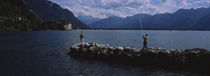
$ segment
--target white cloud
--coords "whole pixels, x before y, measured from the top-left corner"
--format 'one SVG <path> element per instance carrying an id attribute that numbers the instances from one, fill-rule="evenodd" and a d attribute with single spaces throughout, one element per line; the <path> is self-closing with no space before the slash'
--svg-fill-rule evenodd
<path id="1" fill-rule="evenodd" d="M 80 15 L 90 16 L 98 18 L 105 18 L 109 16 L 118 16 L 122 17 L 131 16 L 140 13 L 153 14 L 160 13 L 164 13 L 168 12 L 171 13 L 181 8 L 187 8 L 185 9 L 193 8 L 208 7 L 210 4 L 210 0 L 50 0 L 57 3 L 73 12 L 76 16 L 82 16 Z"/>

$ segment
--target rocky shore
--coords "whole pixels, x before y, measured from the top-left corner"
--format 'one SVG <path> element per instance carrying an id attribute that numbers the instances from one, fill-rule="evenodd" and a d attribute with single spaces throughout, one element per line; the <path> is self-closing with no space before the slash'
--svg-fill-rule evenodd
<path id="1" fill-rule="evenodd" d="M 70 48 L 70 50 L 69 55 L 73 57 L 88 59 L 99 60 L 118 63 L 122 64 L 126 64 L 140 66 L 158 67 L 167 68 L 180 68 L 193 69 L 197 69 L 206 70 L 206 71 L 210 69 L 210 51 L 209 51 L 205 49 L 198 48 L 181 50 L 175 49 L 177 50 L 167 50 L 159 48 L 157 49 L 152 48 L 144 49 L 139 49 L 128 47 L 113 47 L 108 45 L 104 45 L 95 43 L 77 43 L 79 44 L 72 45 Z"/>

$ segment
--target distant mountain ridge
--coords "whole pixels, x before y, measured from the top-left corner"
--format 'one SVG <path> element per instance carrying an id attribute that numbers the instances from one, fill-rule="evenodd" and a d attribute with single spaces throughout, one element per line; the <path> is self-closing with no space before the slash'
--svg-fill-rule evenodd
<path id="1" fill-rule="evenodd" d="M 87 26 L 74 16 L 72 12 L 68 10 L 63 8 L 60 6 L 59 5 L 47 0 L 24 0 L 26 4 L 36 15 L 37 16 L 42 20 L 45 21 L 59 21 L 63 18 L 70 22 L 71 23 L 72 23 L 73 28 L 85 28 L 89 27 Z"/>
<path id="2" fill-rule="evenodd" d="M 81 21 L 87 25 L 91 24 L 102 19 L 98 18 L 95 18 L 91 16 L 78 16 L 77 18 Z"/>
<path id="3" fill-rule="evenodd" d="M 96 22 L 89 25 L 92 28 L 140 28 L 140 16 L 142 21 L 143 27 L 143 28 L 147 28 L 164 29 L 210 29 L 210 8 L 199 8 L 197 9 L 180 9 L 174 13 L 170 14 L 171 13 L 157 14 L 155 15 L 139 14 L 132 16 L 127 17 L 125 18 L 115 17 L 111 17 L 97 21 Z"/>

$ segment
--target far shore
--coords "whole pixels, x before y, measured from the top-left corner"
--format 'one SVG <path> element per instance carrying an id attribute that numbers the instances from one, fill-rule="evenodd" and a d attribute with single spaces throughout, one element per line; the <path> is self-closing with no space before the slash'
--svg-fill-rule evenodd
<path id="1" fill-rule="evenodd" d="M 162 29 L 148 28 L 142 28 L 144 29 L 136 28 L 82 28 L 84 29 L 78 28 L 74 28 L 76 29 L 66 30 L 26 30 L 22 31 L 18 30 L 13 30 L 1 31 L 0 29 L 0 32 L 18 32 L 31 31 L 65 31 L 78 30 L 167 30 L 172 31 L 173 30 L 186 31 L 210 31 L 210 29 Z"/>
<path id="2" fill-rule="evenodd" d="M 138 28 L 87 28 L 85 29 L 72 29 L 75 30 L 185 30 L 198 31 L 210 31 L 210 27 L 209 29 L 171 29 L 157 28 L 159 29 L 153 28 L 142 28 L 144 29 Z"/>

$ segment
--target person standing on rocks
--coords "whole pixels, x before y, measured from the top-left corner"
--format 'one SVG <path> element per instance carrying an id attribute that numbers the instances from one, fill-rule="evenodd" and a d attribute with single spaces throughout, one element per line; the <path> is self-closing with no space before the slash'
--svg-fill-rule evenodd
<path id="1" fill-rule="evenodd" d="M 84 43 L 84 34 L 82 32 L 80 35 L 80 42 L 83 43 Z"/>
<path id="2" fill-rule="evenodd" d="M 144 39 L 143 44 L 143 49 L 145 49 L 146 48 L 147 50 L 147 45 L 148 35 L 146 33 L 145 37 L 143 34 L 143 41 Z"/>

